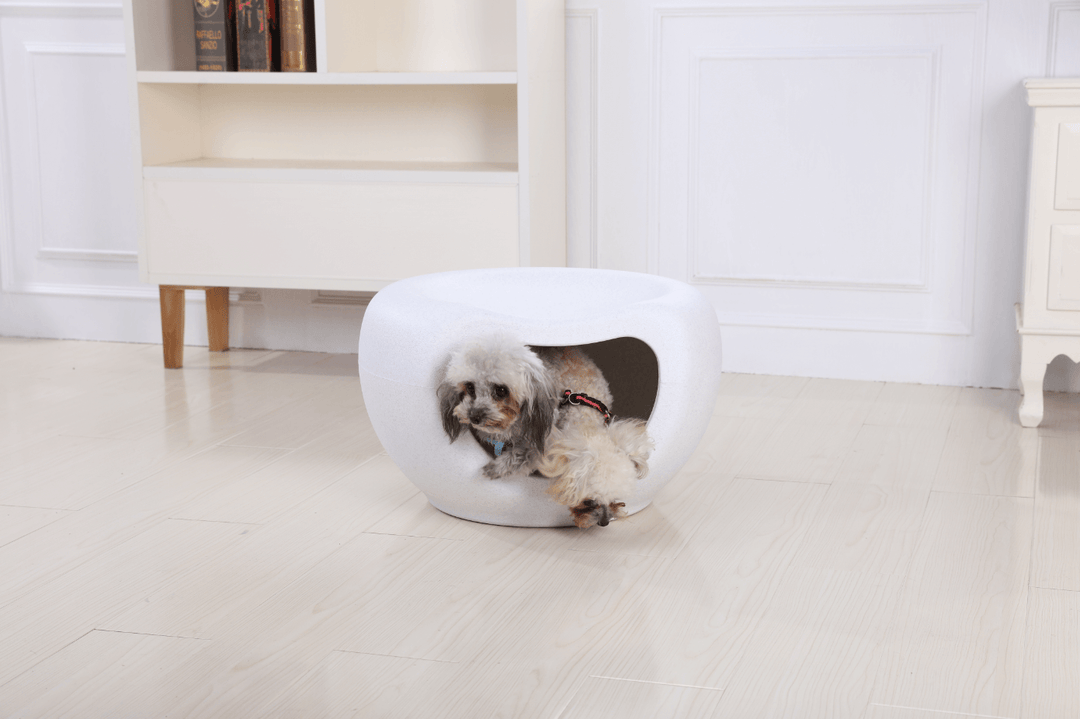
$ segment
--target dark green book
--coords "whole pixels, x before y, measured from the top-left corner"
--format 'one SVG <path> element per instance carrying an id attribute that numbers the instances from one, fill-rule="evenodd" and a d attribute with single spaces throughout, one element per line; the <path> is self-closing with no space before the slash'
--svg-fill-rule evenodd
<path id="1" fill-rule="evenodd" d="M 235 7 L 234 0 L 194 0 L 194 11 L 196 70 L 201 71 L 235 71 L 237 67 L 237 58 L 235 28 Z"/>

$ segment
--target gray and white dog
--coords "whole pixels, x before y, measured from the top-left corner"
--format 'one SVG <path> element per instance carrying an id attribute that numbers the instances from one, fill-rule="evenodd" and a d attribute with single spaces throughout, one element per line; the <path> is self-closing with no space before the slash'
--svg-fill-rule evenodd
<path id="1" fill-rule="evenodd" d="M 506 335 L 491 335 L 463 345 L 451 354 L 437 391 L 444 430 L 453 443 L 466 427 L 493 458 L 482 468 L 485 476 L 494 479 L 517 473 L 537 473 L 552 480 L 547 492 L 568 508 L 577 527 L 605 526 L 613 519 L 625 516 L 624 508 L 638 480 L 646 475 L 653 446 L 640 419 L 611 419 L 612 394 L 601 371 L 585 353 L 574 347 L 533 349 Z"/>

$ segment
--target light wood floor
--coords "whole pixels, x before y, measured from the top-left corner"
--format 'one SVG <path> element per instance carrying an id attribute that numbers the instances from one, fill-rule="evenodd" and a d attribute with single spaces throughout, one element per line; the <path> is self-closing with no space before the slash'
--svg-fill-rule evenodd
<path id="1" fill-rule="evenodd" d="M 808 717 L 881 719 L 1080 718 L 1080 396 L 1048 395 L 1045 427 L 1030 431 L 1017 425 L 1017 392 L 728 374 L 706 436 L 688 465 L 644 512 L 607 528 L 540 530 L 493 527 L 457 520 L 432 509 L 381 451 L 365 414 L 353 356 L 187 349 L 185 370 L 163 370 L 160 346 L 1 339 L 0 344 L 0 717 L 202 717 L 587 718 Z"/>

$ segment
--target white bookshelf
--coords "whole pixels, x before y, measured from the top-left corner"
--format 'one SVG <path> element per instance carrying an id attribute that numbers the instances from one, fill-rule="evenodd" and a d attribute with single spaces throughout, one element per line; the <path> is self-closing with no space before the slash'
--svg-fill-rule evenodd
<path id="1" fill-rule="evenodd" d="M 192 0 L 124 0 L 135 133 L 136 177 L 140 202 L 140 270 L 143 281 L 160 285 L 267 287 L 374 291 L 406 276 L 444 270 L 513 265 L 565 265 L 564 3 L 551 0 L 315 0 L 317 73 L 196 73 Z"/>

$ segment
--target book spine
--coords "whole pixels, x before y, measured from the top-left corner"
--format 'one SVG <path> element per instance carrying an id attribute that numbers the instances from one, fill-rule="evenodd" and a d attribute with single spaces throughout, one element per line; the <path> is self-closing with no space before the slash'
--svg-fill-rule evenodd
<path id="1" fill-rule="evenodd" d="M 194 0 L 194 11 L 196 71 L 234 71 L 237 67 L 237 58 L 235 34 L 235 7 L 234 0 Z"/>
<path id="2" fill-rule="evenodd" d="M 278 54 L 276 0 L 237 0 L 237 38 L 238 70 L 243 71 L 274 71 L 279 69 Z"/>
<path id="3" fill-rule="evenodd" d="M 281 20 L 280 24 L 281 46 L 281 70 L 295 72 L 315 72 L 314 5 L 314 0 L 281 0 Z"/>

